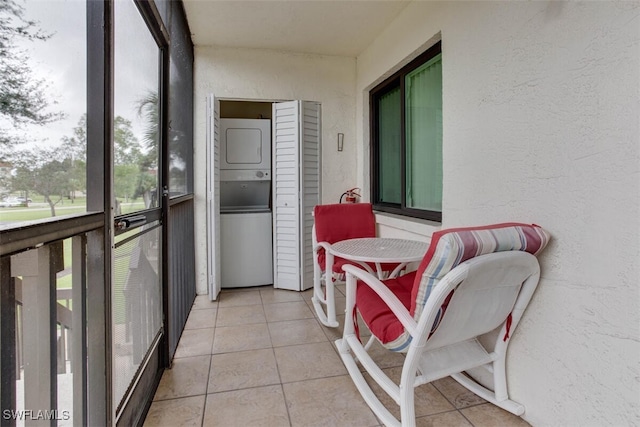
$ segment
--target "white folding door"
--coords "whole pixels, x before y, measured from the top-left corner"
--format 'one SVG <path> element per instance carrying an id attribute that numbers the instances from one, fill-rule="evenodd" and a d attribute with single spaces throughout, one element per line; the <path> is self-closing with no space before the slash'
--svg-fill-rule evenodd
<path id="1" fill-rule="evenodd" d="M 220 111 L 220 101 L 211 94 L 207 98 L 207 129 L 206 133 L 207 163 L 206 192 L 207 205 L 206 209 L 207 239 L 207 279 L 209 296 L 211 300 L 216 300 L 221 288 L 221 267 L 220 244 L 220 164 L 219 154 L 220 152 L 219 133 Z"/>
<path id="2" fill-rule="evenodd" d="M 321 187 L 321 111 L 319 103 L 307 101 L 293 101 L 273 104 L 273 154 L 273 190 L 274 250 L 274 287 L 299 291 L 310 288 L 313 284 L 313 266 L 311 232 L 313 221 L 312 213 L 315 205 L 320 203 Z"/>

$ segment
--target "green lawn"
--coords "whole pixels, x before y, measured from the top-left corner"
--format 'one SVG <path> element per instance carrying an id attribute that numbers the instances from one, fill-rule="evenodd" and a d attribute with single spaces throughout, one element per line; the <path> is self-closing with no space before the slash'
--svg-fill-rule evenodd
<path id="1" fill-rule="evenodd" d="M 17 208 L 0 208 L 0 223 L 6 223 L 28 221 L 32 221 L 51 217 L 50 209 L 47 207 L 37 208 L 33 207 L 27 208 Z M 86 208 L 84 204 L 82 206 L 78 205 L 68 209 L 60 210 L 56 210 L 56 216 L 66 215 L 76 213 L 85 212 Z"/>
<path id="2" fill-rule="evenodd" d="M 42 203 L 33 203 L 28 207 L 0 208 L 0 224 L 27 221 L 33 221 L 52 217 L 48 204 Z M 82 198 L 77 198 L 74 203 L 67 201 L 62 205 L 56 205 L 55 210 L 56 216 L 61 216 L 86 212 L 86 199 Z M 145 208 L 143 200 L 121 204 L 122 213 L 125 214 L 134 212 Z"/>

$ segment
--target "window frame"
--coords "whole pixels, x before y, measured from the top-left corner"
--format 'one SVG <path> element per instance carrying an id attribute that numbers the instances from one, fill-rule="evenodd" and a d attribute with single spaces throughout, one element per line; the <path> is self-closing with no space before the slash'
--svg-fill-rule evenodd
<path id="1" fill-rule="evenodd" d="M 406 206 L 406 117 L 405 104 L 406 100 L 405 89 L 405 79 L 406 75 L 418 68 L 437 55 L 442 53 L 440 40 L 432 46 L 369 91 L 370 135 L 370 185 L 371 191 L 370 196 L 374 210 L 410 217 L 442 222 L 442 212 L 412 208 Z M 380 163 L 379 159 L 380 147 L 379 138 L 378 101 L 381 96 L 396 88 L 400 88 L 400 105 L 401 127 L 400 131 L 401 183 L 401 200 L 400 204 L 380 201 L 380 186 L 379 179 Z"/>

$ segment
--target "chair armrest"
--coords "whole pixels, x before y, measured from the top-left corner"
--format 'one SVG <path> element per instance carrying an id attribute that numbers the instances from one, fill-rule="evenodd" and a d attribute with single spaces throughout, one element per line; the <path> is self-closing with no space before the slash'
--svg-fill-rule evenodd
<path id="1" fill-rule="evenodd" d="M 327 242 L 317 242 L 315 246 L 314 244 L 313 250 L 317 252 L 318 249 L 322 248 L 326 251 L 329 251 L 332 245 Z"/>
<path id="2" fill-rule="evenodd" d="M 344 265 L 342 270 L 352 275 L 374 290 L 379 297 L 383 300 L 396 316 L 408 332 L 413 336 L 415 335 L 417 328 L 417 324 L 406 308 L 387 286 L 373 275 L 362 269 L 352 265 Z"/>

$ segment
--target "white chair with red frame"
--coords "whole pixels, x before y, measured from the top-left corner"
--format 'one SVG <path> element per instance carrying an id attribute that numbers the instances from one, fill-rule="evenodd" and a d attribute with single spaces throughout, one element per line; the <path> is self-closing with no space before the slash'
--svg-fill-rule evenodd
<path id="1" fill-rule="evenodd" d="M 516 415 L 524 414 L 524 406 L 509 399 L 506 374 L 506 355 L 510 340 L 538 284 L 540 270 L 536 256 L 544 249 L 551 237 L 546 231 L 535 225 L 508 223 L 482 227 L 451 229 L 434 233 L 429 248 L 417 270 L 396 278 L 382 281 L 360 268 L 350 265 L 343 266 L 346 273 L 347 313 L 343 336 L 336 344 L 346 368 L 364 399 L 378 417 L 386 426 L 415 426 L 414 388 L 449 375 L 462 385 L 484 399 Z M 368 354 L 357 334 L 357 311 L 377 341 L 390 351 L 406 353 L 399 385 L 392 381 Z M 365 380 L 358 363 L 362 366 L 400 408 L 400 421 L 384 406 Z"/>

